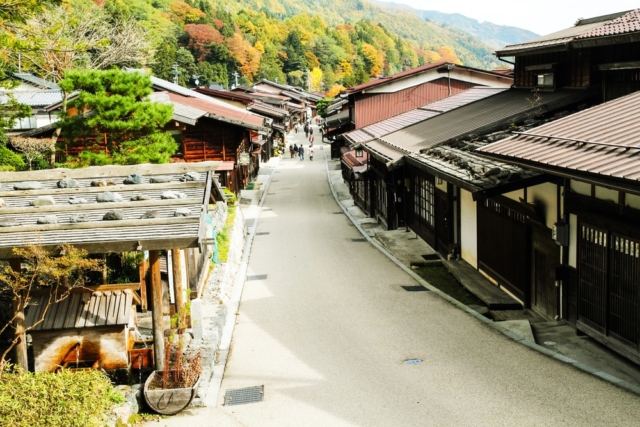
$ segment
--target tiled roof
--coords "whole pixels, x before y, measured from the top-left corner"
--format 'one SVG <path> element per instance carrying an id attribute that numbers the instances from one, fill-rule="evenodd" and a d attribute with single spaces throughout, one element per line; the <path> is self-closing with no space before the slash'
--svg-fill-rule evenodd
<path id="1" fill-rule="evenodd" d="M 640 9 L 635 9 L 611 21 L 606 22 L 600 26 L 577 36 L 576 39 L 583 39 L 595 37 L 601 37 L 640 31 Z"/>
<path id="2" fill-rule="evenodd" d="M 640 91 L 574 114 L 482 148 L 478 152 L 503 159 L 523 161 L 534 166 L 552 170 L 570 170 L 580 173 L 632 181 L 637 184 L 640 179 Z"/>
<path id="3" fill-rule="evenodd" d="M 640 30 L 640 25 L 638 21 L 640 17 L 640 11 L 637 9 L 630 11 L 623 12 L 587 19 L 579 20 L 576 25 L 547 35 L 542 36 L 520 44 L 509 45 L 495 52 L 497 56 L 508 56 L 520 53 L 550 48 L 557 49 L 563 49 L 573 42 L 582 40 L 628 33 L 634 32 Z"/>

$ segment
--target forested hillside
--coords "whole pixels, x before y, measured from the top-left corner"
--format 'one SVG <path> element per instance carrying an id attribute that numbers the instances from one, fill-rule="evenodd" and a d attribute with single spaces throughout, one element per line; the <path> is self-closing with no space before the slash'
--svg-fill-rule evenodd
<path id="1" fill-rule="evenodd" d="M 422 20 L 410 11 L 389 13 L 363 0 L 157 0 L 54 0 L 38 13 L 23 21 L 15 20 L 0 29 L 6 42 L 2 51 L 7 69 L 15 70 L 19 67 L 42 77 L 54 80 L 62 79 L 66 70 L 75 68 L 148 67 L 159 77 L 170 80 L 177 78 L 182 85 L 221 82 L 225 87 L 234 83 L 249 84 L 263 78 L 311 88 L 315 91 L 337 91 L 381 75 L 388 75 L 427 63 L 443 60 L 484 68 L 497 65 L 488 47 L 466 33 Z"/>

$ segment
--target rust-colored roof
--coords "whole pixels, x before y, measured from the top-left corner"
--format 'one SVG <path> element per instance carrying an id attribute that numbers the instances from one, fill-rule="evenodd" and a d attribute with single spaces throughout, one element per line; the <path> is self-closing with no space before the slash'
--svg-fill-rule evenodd
<path id="1" fill-rule="evenodd" d="M 476 87 L 452 96 L 423 106 L 417 109 L 406 112 L 398 115 L 344 134 L 345 138 L 351 143 L 363 143 L 392 133 L 424 121 L 440 114 L 507 90 L 502 88 Z"/>
<path id="2" fill-rule="evenodd" d="M 640 181 L 640 91 L 566 117 L 515 136 L 483 147 L 477 152 L 503 159 L 517 160 L 539 167 L 556 170 L 567 169 L 577 172 L 633 181 Z"/>
<path id="3" fill-rule="evenodd" d="M 230 100 L 237 101 L 248 104 L 254 101 L 255 99 L 242 93 L 223 90 L 212 89 L 204 87 L 196 87 L 195 92 L 201 93 L 210 96 L 214 97 L 218 97 Z"/>
<path id="4" fill-rule="evenodd" d="M 368 153 L 364 150 L 361 157 L 356 157 L 355 150 L 345 152 L 342 156 L 342 160 L 348 167 L 353 168 L 362 166 L 366 166 L 368 158 Z"/>
<path id="5" fill-rule="evenodd" d="M 247 124 L 260 127 L 264 127 L 264 117 L 242 110 L 235 108 L 230 108 L 220 103 L 211 102 L 205 99 L 196 98 L 183 96 L 172 92 L 168 92 L 168 96 L 171 101 L 177 103 L 201 110 L 213 115 L 228 119 L 233 121 L 237 121 L 240 126 Z"/>
<path id="6" fill-rule="evenodd" d="M 373 87 L 388 83 L 389 82 L 424 72 L 424 71 L 434 69 L 448 63 L 445 61 L 439 61 L 439 62 L 427 64 L 386 77 L 375 79 L 365 83 L 351 87 L 346 90 L 347 93 L 353 93 L 357 92 Z"/>
<path id="7" fill-rule="evenodd" d="M 611 21 L 606 22 L 599 26 L 576 37 L 576 39 L 583 39 L 595 37 L 601 37 L 640 31 L 640 9 L 635 9 Z"/>

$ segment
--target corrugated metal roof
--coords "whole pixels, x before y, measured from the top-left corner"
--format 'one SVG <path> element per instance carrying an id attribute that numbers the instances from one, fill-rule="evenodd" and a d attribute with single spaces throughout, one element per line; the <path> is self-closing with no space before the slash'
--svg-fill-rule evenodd
<path id="1" fill-rule="evenodd" d="M 48 307 L 47 311 L 42 322 L 37 325 L 32 329 L 38 331 L 105 326 L 124 325 L 129 324 L 133 303 L 133 292 L 128 289 L 124 290 L 89 292 L 73 291 L 69 297 L 58 303 L 48 305 L 49 295 L 40 295 L 32 297 L 26 309 L 25 322 L 25 327 L 30 327 L 42 318 L 43 310 Z"/>
<path id="2" fill-rule="evenodd" d="M 403 150 L 399 147 L 394 146 L 380 140 L 374 140 L 367 143 L 366 148 L 368 152 L 375 156 L 381 157 L 388 163 L 396 161 L 402 159 L 404 155 L 409 153 L 405 150 Z"/>
<path id="3" fill-rule="evenodd" d="M 365 151 L 362 152 L 362 157 L 358 158 L 355 154 L 355 150 L 351 150 L 346 152 L 342 154 L 342 158 L 341 159 L 347 166 L 351 168 L 363 166 L 366 166 L 368 158 L 368 153 Z"/>
<path id="4" fill-rule="evenodd" d="M 288 111 L 269 105 L 260 101 L 256 101 L 252 100 L 253 103 L 247 106 L 247 110 L 251 111 L 255 111 L 262 114 L 270 116 L 270 117 L 283 118 L 289 115 Z"/>
<path id="5" fill-rule="evenodd" d="M 563 118 L 508 139 L 481 148 L 478 152 L 498 156 L 502 158 L 523 160 L 537 164 L 627 180 L 640 181 L 640 91 Z"/>
<path id="6" fill-rule="evenodd" d="M 430 70 L 435 69 L 446 64 L 446 61 L 439 61 L 439 62 L 427 64 L 408 70 L 403 71 L 390 76 L 374 79 L 368 82 L 357 85 L 347 89 L 346 92 L 350 94 L 354 93 L 377 86 L 379 86 L 406 77 L 415 75 Z"/>
<path id="7" fill-rule="evenodd" d="M 540 93 L 540 97 L 536 102 L 530 89 L 510 89 L 438 115 L 422 122 L 385 136 L 384 140 L 408 151 L 417 152 L 446 142 L 453 139 L 465 137 L 477 133 L 486 133 L 505 125 L 514 120 L 523 120 L 529 115 L 534 116 L 551 109 L 556 109 L 593 96 L 593 90 L 558 90 L 554 92 Z"/>
<path id="8" fill-rule="evenodd" d="M 424 121 L 442 113 L 485 98 L 507 90 L 503 88 L 476 87 L 460 93 L 407 112 L 344 134 L 345 138 L 352 143 L 363 143 L 389 134 Z"/>
<path id="9" fill-rule="evenodd" d="M 262 131 L 267 129 L 264 125 L 265 118 L 242 109 L 230 108 L 230 104 L 213 102 L 213 99 L 204 95 L 205 99 L 196 98 L 183 96 L 175 93 L 168 93 L 168 96 L 172 103 L 176 103 L 199 110 L 206 112 L 209 117 L 249 128 L 260 128 Z"/>
<path id="10" fill-rule="evenodd" d="M 325 120 L 326 125 L 331 127 L 336 126 L 338 126 L 347 123 L 350 119 L 350 117 L 349 110 L 343 110 L 343 111 L 328 117 Z"/>
<path id="11" fill-rule="evenodd" d="M 4 103 L 8 102 L 8 95 L 12 95 L 19 103 L 31 106 L 32 107 L 44 107 L 63 101 L 63 92 L 60 90 L 41 90 L 39 91 L 4 91 L 0 92 L 0 103 L 4 104 Z"/>
<path id="12" fill-rule="evenodd" d="M 40 87 L 44 89 L 57 90 L 61 90 L 58 84 L 48 81 L 29 73 L 13 73 L 13 76 L 16 78 L 32 84 L 36 86 Z"/>

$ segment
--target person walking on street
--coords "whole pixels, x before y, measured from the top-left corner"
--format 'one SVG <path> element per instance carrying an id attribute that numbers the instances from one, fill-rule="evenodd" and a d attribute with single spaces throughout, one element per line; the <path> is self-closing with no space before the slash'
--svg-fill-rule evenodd
<path id="1" fill-rule="evenodd" d="M 291 145 L 289 147 L 290 154 L 290 158 L 293 158 L 294 154 L 294 147 L 295 146 Z"/>
<path id="2" fill-rule="evenodd" d="M 311 126 L 310 125 L 309 130 L 310 135 L 313 135 L 313 130 Z"/>
<path id="3" fill-rule="evenodd" d="M 312 147 L 314 142 L 314 137 L 315 136 L 311 135 L 309 137 L 309 147 Z"/>
<path id="4" fill-rule="evenodd" d="M 299 148 L 299 152 L 298 150 L 300 160 L 304 160 L 304 149 L 303 145 L 300 145 Z"/>
<path id="5" fill-rule="evenodd" d="M 310 146 L 309 151 L 309 158 L 311 162 L 313 160 L 314 150 L 312 146 Z"/>
<path id="6" fill-rule="evenodd" d="M 305 137 L 308 137 L 309 129 L 309 127 L 306 123 L 304 127 Z"/>

